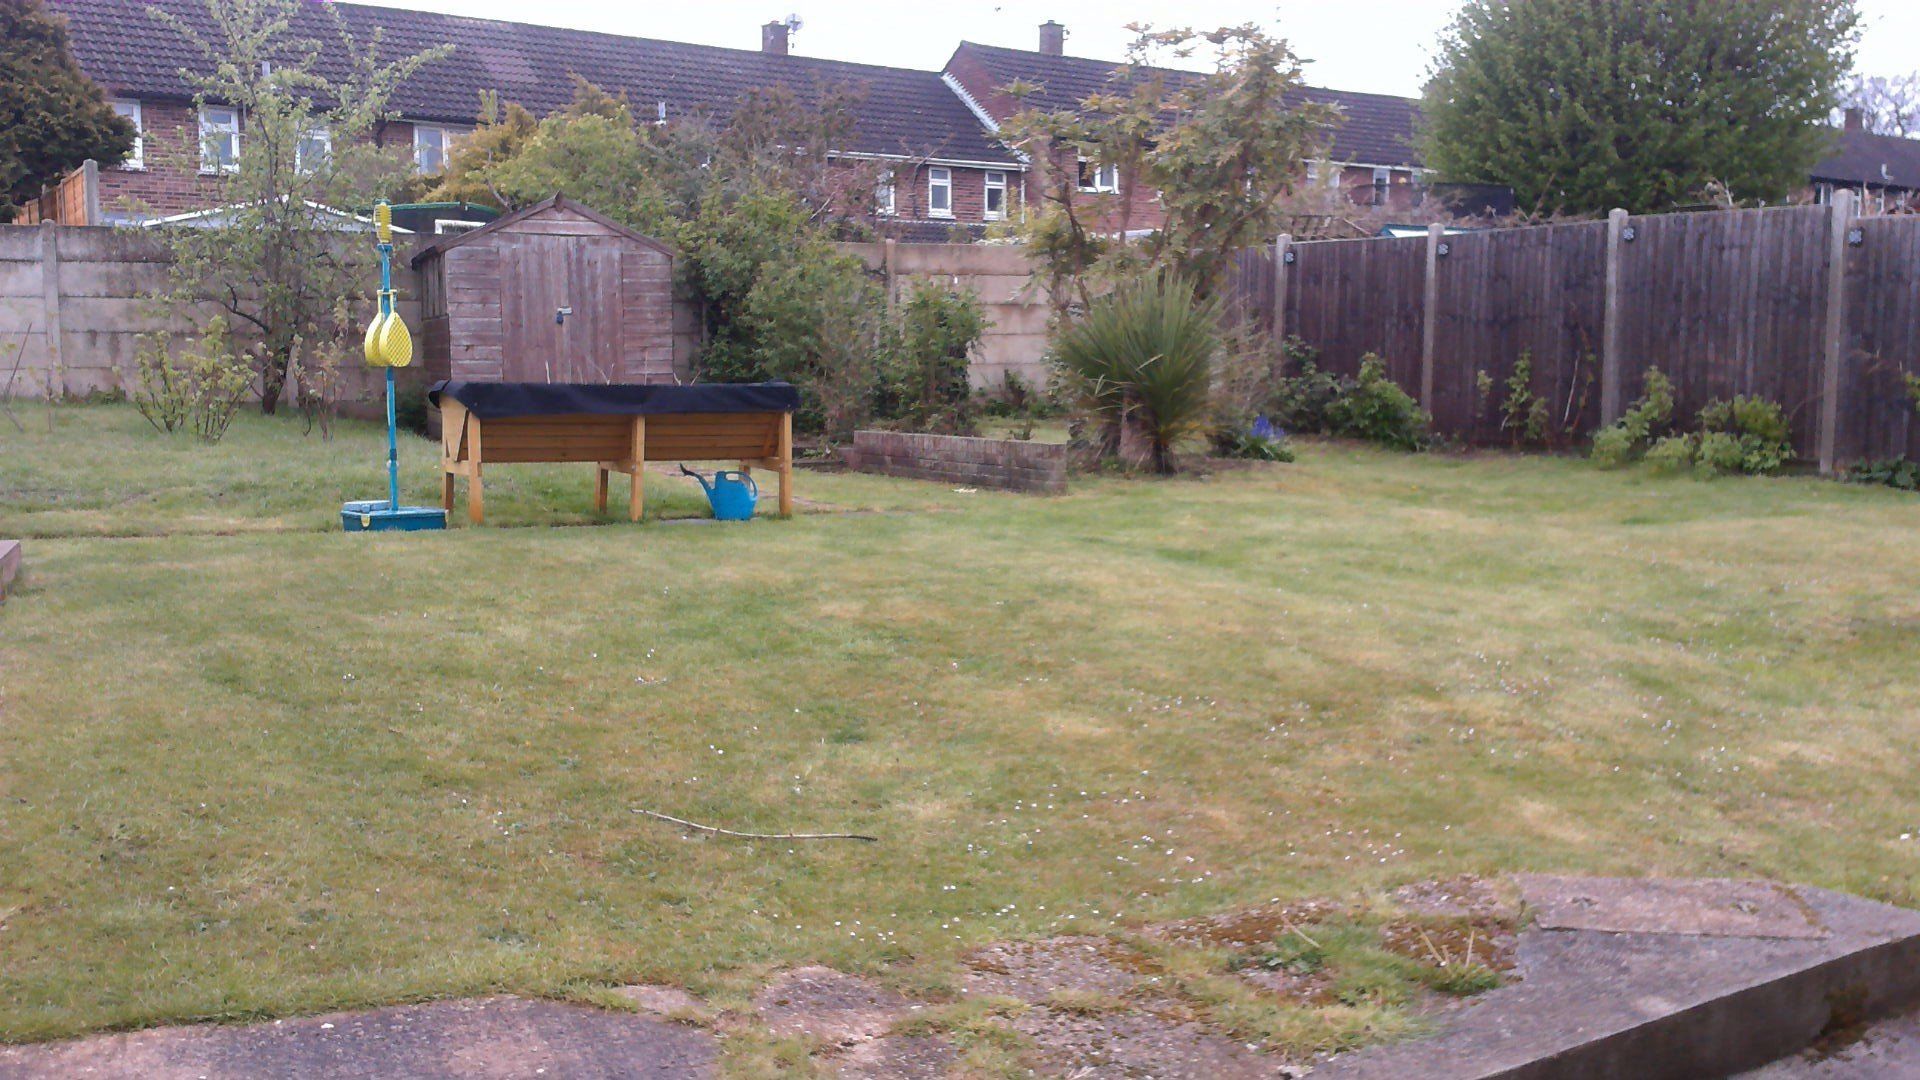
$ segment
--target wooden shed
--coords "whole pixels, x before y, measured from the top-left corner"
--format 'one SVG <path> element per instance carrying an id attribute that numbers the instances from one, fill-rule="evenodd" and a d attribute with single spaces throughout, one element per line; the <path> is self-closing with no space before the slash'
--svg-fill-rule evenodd
<path id="1" fill-rule="evenodd" d="M 420 249 L 411 260 L 420 282 L 422 367 L 429 380 L 631 384 L 673 382 L 673 248 L 558 195 L 466 233 L 443 237 Z"/>

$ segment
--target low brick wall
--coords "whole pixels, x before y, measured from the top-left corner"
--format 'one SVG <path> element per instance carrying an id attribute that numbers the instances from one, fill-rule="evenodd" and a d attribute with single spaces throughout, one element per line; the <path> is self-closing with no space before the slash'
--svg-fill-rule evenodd
<path id="1" fill-rule="evenodd" d="M 856 432 L 853 446 L 844 452 L 849 469 L 975 487 L 987 487 L 1042 494 L 1066 493 L 1067 446 L 1058 444 L 865 430 Z"/>

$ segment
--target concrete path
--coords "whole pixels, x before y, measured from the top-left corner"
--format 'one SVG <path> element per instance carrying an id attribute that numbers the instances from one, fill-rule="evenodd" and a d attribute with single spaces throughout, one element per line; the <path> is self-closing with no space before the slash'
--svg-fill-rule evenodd
<path id="1" fill-rule="evenodd" d="M 1579 929 L 1533 929 L 1520 936 L 1517 981 L 1452 1012 L 1435 1038 L 1338 1057 L 1315 1071 L 1315 1080 L 1365 1080 L 1419 1076 L 1435 1080 L 1455 1078 L 1635 1077 L 1644 1080 L 1721 1076 L 1764 1065 L 1813 1043 L 1838 1017 L 1883 1015 L 1920 998 L 1920 913 L 1820 890 L 1738 882 L 1679 882 L 1543 878 L 1519 878 L 1522 894 L 1547 925 L 1574 925 Z"/>
<path id="2" fill-rule="evenodd" d="M 254 1080 L 295 1076 L 307 1080 L 386 1080 L 403 1077 L 425 1080 L 524 1077 L 702 1077 L 712 1075 L 719 1051 L 711 1033 L 656 1016 L 505 997 L 331 1014 L 255 1025 L 174 1027 L 20 1047 L 0 1048 L 0 1080 L 95 1077 L 152 1080 Z"/>

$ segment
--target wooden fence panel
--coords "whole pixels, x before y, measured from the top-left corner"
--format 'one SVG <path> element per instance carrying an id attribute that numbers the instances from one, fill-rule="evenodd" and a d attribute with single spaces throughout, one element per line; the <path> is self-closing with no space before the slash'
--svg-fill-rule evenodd
<path id="1" fill-rule="evenodd" d="M 1843 461 L 1905 457 L 1920 459 L 1920 420 L 1905 380 L 1906 373 L 1920 374 L 1920 263 L 1920 230 L 1909 217 L 1876 217 L 1856 221 L 1860 243 L 1847 247 L 1845 286 L 1846 327 L 1837 457 Z"/>
<path id="2" fill-rule="evenodd" d="M 1447 254 L 1435 263 L 1438 278 L 1433 411 L 1437 430 L 1471 442 L 1503 442 L 1500 406 L 1508 392 L 1506 384 L 1523 356 L 1532 358 L 1530 390 L 1547 404 L 1549 426 L 1555 431 L 1583 433 L 1599 423 L 1597 376 L 1604 303 L 1605 223 L 1582 224 L 1459 234 L 1444 238 Z M 1483 376 L 1492 389 L 1482 393 Z"/>
<path id="3" fill-rule="evenodd" d="M 1752 393 L 1780 403 L 1794 424 L 1798 452 L 1814 456 L 1826 307 L 1828 211 L 1820 207 L 1794 207 L 1732 213 L 1680 214 L 1631 218 L 1632 240 L 1621 245 L 1623 397 L 1630 401 L 1642 393 L 1645 369 L 1655 366 L 1672 379 L 1682 416 L 1688 418 L 1710 400 Z"/>
<path id="4" fill-rule="evenodd" d="M 1839 339 L 1834 457 L 1839 465 L 1864 458 L 1920 457 L 1920 424 L 1904 376 L 1920 373 L 1920 216 L 1886 216 L 1841 221 L 1842 208 L 1818 206 L 1626 218 L 1616 245 L 1604 221 L 1447 235 L 1434 263 L 1431 410 L 1438 434 L 1480 444 L 1507 441 L 1499 422 L 1506 381 L 1523 355 L 1533 358 L 1532 391 L 1545 401 L 1555 435 L 1585 436 L 1600 426 L 1609 263 L 1619 278 L 1612 315 L 1619 328 L 1614 356 L 1622 402 L 1640 397 L 1647 369 L 1658 367 L 1674 381 L 1680 420 L 1688 423 L 1707 402 L 1747 393 L 1779 403 L 1790 418 L 1797 454 L 1818 460 L 1830 332 Z M 1420 392 L 1422 336 L 1427 327 L 1425 238 L 1295 242 L 1282 303 L 1285 331 L 1319 350 L 1326 370 L 1350 375 L 1367 351 L 1388 357 L 1395 380 L 1412 394 Z M 1228 289 L 1240 321 L 1272 320 L 1272 252 L 1246 252 Z M 1837 270 L 1829 264 L 1842 226 L 1852 228 Z M 1840 306 L 1828 311 L 1837 271 Z"/>
<path id="5" fill-rule="evenodd" d="M 1350 376 L 1358 371 L 1362 356 L 1372 352 L 1384 358 L 1400 386 L 1418 390 L 1424 313 L 1425 238 L 1324 241 L 1294 245 L 1295 262 L 1288 267 L 1285 330 L 1319 349 L 1322 369 Z"/>

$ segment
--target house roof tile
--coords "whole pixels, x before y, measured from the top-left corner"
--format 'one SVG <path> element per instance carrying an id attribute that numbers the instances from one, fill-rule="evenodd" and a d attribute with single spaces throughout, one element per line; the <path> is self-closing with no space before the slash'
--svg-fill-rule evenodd
<path id="1" fill-rule="evenodd" d="M 483 89 L 544 115 L 571 102 L 575 74 L 614 95 L 625 95 L 642 114 L 664 101 L 671 117 L 701 113 L 723 122 L 747 91 L 785 86 L 802 102 L 815 101 L 823 90 L 841 85 L 865 90 L 850 145 L 838 149 L 852 153 L 972 161 L 1017 167 L 1018 161 L 942 82 L 940 73 L 717 47 L 349 3 L 303 5 L 294 25 L 296 34 L 319 42 L 334 42 L 327 9 L 337 11 L 360 44 L 381 32 L 383 56 L 395 58 L 447 43 L 452 54 L 424 69 L 395 92 L 392 107 L 409 120 L 473 123 Z M 49 0 L 50 8 L 68 17 L 73 51 L 83 70 L 118 95 L 170 99 L 191 98 L 192 89 L 179 73 L 204 64 L 189 42 L 147 12 L 154 5 L 210 37 L 212 25 L 202 0 Z M 346 58 L 322 53 L 322 71 L 336 77 L 345 74 Z"/>
<path id="2" fill-rule="evenodd" d="M 1126 86 L 1150 72 L 1167 76 L 1173 87 L 1207 78 L 1204 73 L 1168 68 L 1129 68 L 1115 61 L 1065 56 L 964 42 L 956 53 L 976 62 L 992 77 L 994 90 L 1017 81 L 1036 85 L 1037 89 L 1026 101 L 1035 107 L 1051 111 L 1073 109 L 1092 94 Z M 1420 167 L 1421 161 L 1416 140 L 1419 117 L 1418 102 L 1402 97 L 1305 87 L 1300 90 L 1301 101 L 1333 105 L 1341 111 L 1343 119 L 1331 132 L 1328 156 L 1333 160 L 1358 164 Z"/>
<path id="3" fill-rule="evenodd" d="M 1816 182 L 1910 189 L 1920 189 L 1920 139 L 1841 130 L 1835 132 L 1830 153 L 1810 169 L 1810 176 Z"/>

